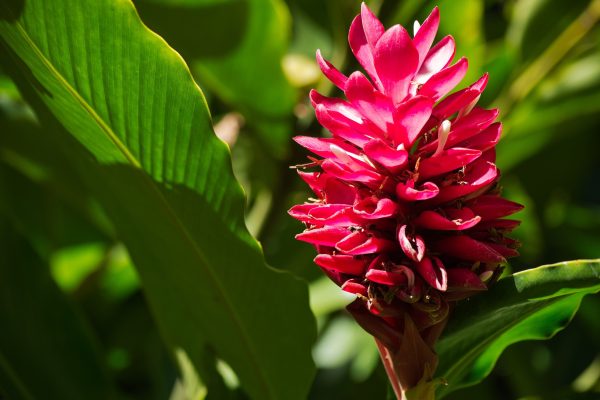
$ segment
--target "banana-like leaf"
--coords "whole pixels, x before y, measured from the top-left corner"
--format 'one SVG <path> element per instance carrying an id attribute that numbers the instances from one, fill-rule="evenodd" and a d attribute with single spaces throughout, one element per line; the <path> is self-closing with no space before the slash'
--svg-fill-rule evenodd
<path id="1" fill-rule="evenodd" d="M 186 0 L 180 3 L 169 0 L 134 0 L 143 20 L 154 30 L 161 35 L 186 58 L 203 83 L 225 102 L 245 115 L 248 124 L 258 133 L 264 147 L 277 158 L 285 156 L 291 143 L 290 137 L 293 132 L 290 117 L 298 96 L 297 92 L 287 79 L 282 68 L 282 60 L 287 50 L 291 28 L 291 20 L 287 6 L 283 0 L 231 0 L 218 2 L 203 0 Z M 210 38 L 199 43 L 198 37 Z"/>
<path id="2" fill-rule="evenodd" d="M 0 397 L 4 394 L 11 399 L 96 399 L 100 400 L 114 398 L 114 393 L 107 374 L 88 329 L 51 278 L 48 266 L 41 261 L 27 241 L 8 223 L 4 216 L 0 216 L 0 318 L 2 325 L 0 332 Z"/>
<path id="3" fill-rule="evenodd" d="M 566 326 L 577 310 L 584 295 L 600 291 L 600 260 L 579 260 L 544 266 L 523 271 L 503 279 L 488 292 L 458 305 L 444 334 L 436 346 L 440 361 L 437 376 L 446 380 L 447 386 L 440 387 L 440 397 L 461 387 L 472 385 L 480 381 L 489 374 L 503 350 L 511 344 L 525 340 L 549 338 Z"/>
<path id="4" fill-rule="evenodd" d="M 9 55 L 0 59 L 37 102 L 36 110 L 41 115 L 46 107 L 72 136 L 56 135 L 56 144 L 70 146 L 76 168 L 107 211 L 119 236 L 126 245 L 138 270 L 146 295 L 164 336 L 173 350 L 183 350 L 201 374 L 209 375 L 212 368 L 205 363 L 217 355 L 235 370 L 245 391 L 255 399 L 301 399 L 306 397 L 314 372 L 309 350 L 315 335 L 314 319 L 309 309 L 306 285 L 287 274 L 270 269 L 265 263 L 259 245 L 246 230 L 243 217 L 244 194 L 233 176 L 228 148 L 214 136 L 206 103 L 183 61 L 165 42 L 142 24 L 131 2 L 124 0 L 102 0 L 90 2 L 81 0 L 9 0 L 0 2 L 0 37 Z"/>

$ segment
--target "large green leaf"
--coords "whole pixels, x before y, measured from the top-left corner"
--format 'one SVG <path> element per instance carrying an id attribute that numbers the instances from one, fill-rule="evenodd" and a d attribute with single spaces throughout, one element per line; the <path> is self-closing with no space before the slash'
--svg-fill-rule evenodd
<path id="1" fill-rule="evenodd" d="M 445 379 L 449 385 L 440 388 L 440 396 L 462 387 L 477 383 L 490 373 L 496 361 L 504 349 L 511 344 L 524 340 L 548 338 L 566 326 L 578 308 L 583 295 L 600 291 L 600 259 L 587 261 L 574 261 L 544 266 L 520 272 L 499 281 L 497 285 L 487 293 L 458 305 L 445 332 L 436 347 L 440 360 L 437 375 Z"/>
<path id="2" fill-rule="evenodd" d="M 33 249 L 10 225 L 4 217 L 0 215 L 0 318 L 2 325 L 0 332 L 0 398 L 3 393 L 11 399 L 96 399 L 100 400 L 113 398 L 114 394 L 108 377 L 87 327 L 81 320 L 71 305 L 57 287 L 50 276 L 48 267 L 38 258 Z"/>
<path id="3" fill-rule="evenodd" d="M 58 248 L 89 242 L 103 242 L 111 239 L 111 229 L 103 215 L 97 212 L 98 208 L 91 200 L 88 192 L 81 181 L 58 151 L 48 152 L 54 146 L 51 138 L 36 124 L 28 119 L 8 118 L 2 113 L 7 110 L 0 104 L 0 173 L 0 211 L 10 216 L 21 231 L 26 232 L 27 238 L 39 254 L 46 259 Z"/>
<path id="4" fill-rule="evenodd" d="M 187 0 L 183 3 L 166 0 L 134 0 L 144 21 L 184 55 L 203 84 L 209 88 L 223 101 L 245 115 L 248 124 L 259 136 L 263 145 L 276 157 L 283 157 L 288 150 L 292 132 L 291 115 L 297 99 L 297 93 L 284 74 L 282 62 L 288 46 L 291 22 L 286 3 L 281 0 L 228 0 L 214 5 L 214 1 L 200 0 Z M 205 44 L 198 44 L 198 38 L 209 38 Z"/>
<path id="5" fill-rule="evenodd" d="M 158 33 L 176 50 L 181 54 L 188 63 L 199 58 L 208 58 L 221 59 L 226 58 L 237 50 L 243 41 L 250 17 L 248 0 L 133 0 L 134 4 L 142 20 L 153 30 Z M 198 40 L 209 36 L 211 40 Z"/>
<path id="6" fill-rule="evenodd" d="M 309 310 L 306 285 L 289 275 L 272 270 L 265 264 L 259 245 L 247 232 L 243 218 L 243 194 L 231 171 L 230 158 L 226 146 L 214 136 L 204 98 L 180 57 L 141 23 L 131 3 L 124 0 L 86 2 L 78 0 L 30 0 L 24 3 L 14 0 L 0 3 L 0 34 L 10 53 L 10 57 L 2 57 L 21 83 L 26 80 L 34 94 L 30 100 L 40 99 L 76 140 L 70 146 L 75 167 L 106 209 L 138 269 L 145 292 L 162 331 L 172 348 L 185 351 L 201 374 L 210 375 L 211 366 L 205 364 L 215 355 L 232 365 L 248 395 L 258 399 L 300 399 L 306 396 L 314 371 L 309 351 L 315 334 L 314 320 Z M 56 135 L 57 145 L 72 139 L 52 130 Z M 41 116 L 44 110 L 40 102 L 35 108 Z"/>

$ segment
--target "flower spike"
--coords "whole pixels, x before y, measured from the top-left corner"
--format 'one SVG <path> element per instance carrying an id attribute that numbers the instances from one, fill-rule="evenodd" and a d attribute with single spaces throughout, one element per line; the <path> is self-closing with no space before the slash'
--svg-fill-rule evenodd
<path id="1" fill-rule="evenodd" d="M 351 23 L 348 38 L 352 52 L 364 70 L 344 75 L 317 52 L 317 61 L 324 75 L 345 94 L 345 99 L 328 98 L 312 90 L 310 97 L 318 121 L 333 134 L 331 138 L 296 137 L 296 142 L 320 158 L 310 157 L 311 162 L 297 167 L 299 172 L 318 198 L 291 208 L 290 215 L 305 224 L 305 231 L 297 235 L 297 239 L 314 245 L 318 253 L 314 261 L 343 290 L 358 296 L 348 309 L 360 325 L 376 338 L 387 371 L 398 396 L 415 386 L 431 384 L 437 361 L 434 346 L 456 302 L 482 291 L 497 277 L 508 258 L 516 256 L 518 243 L 505 236 L 518 226 L 518 221 L 504 218 L 520 210 L 523 206 L 500 197 L 497 183 L 500 175 L 495 163 L 495 148 L 503 126 L 496 121 L 498 110 L 478 107 L 477 103 L 488 81 L 487 73 L 467 88 L 452 93 L 465 76 L 469 65 L 466 57 L 454 62 L 455 42 L 450 35 L 433 44 L 441 18 L 436 7 L 422 24 L 416 23 L 412 37 L 400 24 L 387 29 L 363 2 L 360 14 Z"/>

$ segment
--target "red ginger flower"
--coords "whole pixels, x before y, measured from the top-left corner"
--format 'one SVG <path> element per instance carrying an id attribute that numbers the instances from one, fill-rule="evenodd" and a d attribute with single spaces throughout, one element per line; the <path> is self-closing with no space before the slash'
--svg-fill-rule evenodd
<path id="1" fill-rule="evenodd" d="M 464 57 L 451 65 L 455 50 L 455 40 L 448 35 L 432 47 L 439 23 L 439 12 L 436 7 L 422 25 L 415 23 L 415 32 L 412 38 L 402 26 L 396 25 L 387 30 L 364 3 L 361 12 L 350 25 L 349 38 L 350 48 L 368 76 L 357 70 L 347 77 L 317 53 L 317 60 L 322 71 L 345 95 L 347 100 L 326 97 L 313 90 L 310 95 L 317 119 L 334 136 L 330 138 L 296 137 L 297 142 L 321 158 L 299 167 L 302 171 L 314 167 L 314 172 L 298 171 L 317 196 L 315 200 L 293 207 L 288 213 L 306 224 L 306 230 L 295 237 L 316 246 L 318 254 L 314 261 L 341 289 L 359 296 L 348 308 L 360 325 L 375 336 L 394 388 L 405 390 L 431 378 L 438 362 L 432 347 L 444 328 L 452 303 L 486 289 L 498 275 L 507 258 L 517 255 L 517 242 L 504 236 L 520 222 L 502 218 L 520 210 L 523 206 L 501 198 L 497 184 L 499 172 L 495 164 L 495 146 L 501 134 L 501 124 L 495 121 L 499 112 L 475 106 L 487 82 L 487 74 L 468 87 L 448 95 L 464 77 L 469 63 Z"/>

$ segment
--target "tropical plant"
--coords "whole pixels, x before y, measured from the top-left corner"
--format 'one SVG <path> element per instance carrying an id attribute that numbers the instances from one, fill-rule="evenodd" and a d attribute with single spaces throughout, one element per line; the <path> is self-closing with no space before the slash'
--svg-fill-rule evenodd
<path id="1" fill-rule="evenodd" d="M 311 247 L 293 240 L 301 225 L 285 213 L 309 195 L 289 165 L 306 164 L 306 153 L 290 139 L 301 134 L 300 143 L 314 150 L 324 133 L 310 106 L 308 92 L 313 87 L 326 96 L 340 97 L 340 91 L 321 77 L 314 51 L 325 71 L 334 63 L 344 75 L 362 68 L 347 52 L 346 32 L 361 3 L 353 0 L 1 0 L 0 5 L 0 395 L 9 399 L 199 399 L 263 399 L 382 398 L 392 393 L 375 342 L 343 310 L 356 296 L 343 293 L 312 264 Z M 503 196 L 526 207 L 513 217 L 523 222 L 513 235 L 522 243 L 521 254 L 506 266 L 502 278 L 483 293 L 452 305 L 447 325 L 432 350 L 440 361 L 434 376 L 437 397 L 502 399 L 536 395 L 543 399 L 594 398 L 600 391 L 598 295 L 600 288 L 600 203 L 597 129 L 600 79 L 599 0 L 450 1 L 431 2 L 382 0 L 367 3 L 386 27 L 424 20 L 436 4 L 441 15 L 438 40 L 451 33 L 456 40 L 456 55 L 468 57 L 470 66 L 458 91 L 488 72 L 487 90 L 476 93 L 482 109 L 500 108 L 504 127 L 495 162 L 502 174 Z M 458 281 L 444 268 L 445 259 L 419 251 L 417 234 L 405 227 L 397 245 L 414 257 L 425 283 L 439 291 L 466 279 L 466 271 Z M 437 204 L 418 229 L 440 228 L 441 215 Z M 345 141 L 322 157 L 350 159 Z M 473 248 L 455 241 L 438 251 L 456 254 Z M 496 266 L 513 253 L 495 246 Z M 313 224 L 307 210 L 295 208 L 292 215 Z M 415 133 L 404 139 L 406 157 L 421 153 L 410 152 Z M 426 247 L 438 236 L 417 231 Z M 320 265 L 331 262 L 336 254 L 321 251 Z M 385 167 L 384 146 L 371 153 Z M 465 227 L 465 214 L 444 220 Z M 395 278 L 374 270 L 371 281 Z M 572 321 L 571 327 L 547 342 L 530 340 L 550 338 Z M 364 212 L 378 207 L 365 200 Z M 470 155 L 485 150 L 471 144 Z M 352 74 L 356 85 L 369 81 Z M 444 145 L 433 150 L 436 156 L 446 151 Z M 422 391 L 408 396 L 426 398 Z M 442 125 L 434 131 L 449 134 Z"/>

